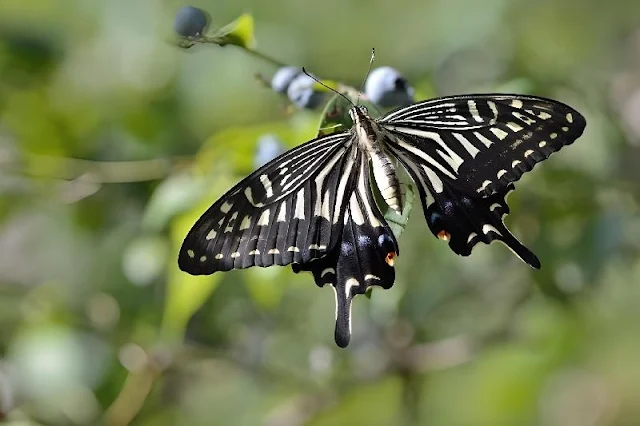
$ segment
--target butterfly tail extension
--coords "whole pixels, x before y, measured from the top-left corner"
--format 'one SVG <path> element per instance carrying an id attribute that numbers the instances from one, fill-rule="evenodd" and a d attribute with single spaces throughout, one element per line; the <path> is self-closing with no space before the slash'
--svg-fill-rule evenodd
<path id="1" fill-rule="evenodd" d="M 357 295 L 366 293 L 369 288 L 375 285 L 387 289 L 392 287 L 395 279 L 395 271 L 392 264 L 397 252 L 397 244 L 392 233 L 384 228 L 375 229 L 358 226 L 349 218 L 344 230 L 342 242 L 331 254 L 321 259 L 315 260 L 307 264 L 297 264 L 293 265 L 294 272 L 305 271 L 311 271 L 318 286 L 322 287 L 327 284 L 331 285 L 335 293 L 336 313 L 334 337 L 336 344 L 341 347 L 345 347 L 349 344 L 351 337 L 351 307 L 353 299 Z"/>
<path id="2" fill-rule="evenodd" d="M 540 263 L 537 257 L 527 248 L 508 230 L 503 221 L 503 217 L 509 213 L 509 207 L 505 200 L 506 195 L 514 189 L 514 185 L 510 184 L 491 196 L 484 198 L 477 194 L 471 195 L 456 189 L 455 185 L 446 179 L 439 179 L 436 188 L 433 182 L 434 176 L 427 167 L 418 167 L 413 156 L 409 153 L 395 148 L 394 153 L 418 187 L 426 221 L 431 231 L 437 238 L 448 242 L 451 249 L 457 254 L 463 256 L 469 256 L 474 246 L 479 242 L 489 244 L 495 240 L 502 242 L 527 264 L 536 269 L 540 268 Z"/>
<path id="3" fill-rule="evenodd" d="M 379 286 L 385 289 L 391 288 L 395 279 L 394 260 L 399 252 L 397 242 L 392 232 L 377 208 L 371 193 L 368 170 L 361 166 L 357 185 L 352 195 L 345 215 L 341 241 L 326 257 L 303 264 L 293 264 L 293 272 L 311 271 L 318 286 L 331 285 L 335 292 L 336 306 L 336 319 L 334 335 L 337 346 L 345 347 L 349 344 L 351 336 L 351 307 L 353 299 L 356 295 L 363 294 L 372 286 Z"/>
<path id="4" fill-rule="evenodd" d="M 505 225 L 503 219 L 510 211 L 506 199 L 507 195 L 516 188 L 512 183 L 506 189 L 487 198 L 480 199 L 484 204 L 489 206 L 489 210 L 491 214 L 486 216 L 488 222 L 494 229 L 488 229 L 486 235 L 487 239 L 486 243 L 496 240 L 504 244 L 517 256 L 523 261 L 533 268 L 540 269 L 541 264 L 537 256 L 516 238 Z"/>
<path id="5" fill-rule="evenodd" d="M 448 197 L 437 201 L 424 211 L 429 228 L 436 237 L 448 241 L 450 248 L 457 254 L 464 256 L 470 255 L 475 245 L 479 242 L 489 244 L 494 241 L 498 241 L 506 245 L 510 250 L 531 267 L 539 269 L 540 263 L 537 257 L 512 234 L 503 222 L 503 217 L 509 213 L 509 208 L 505 200 L 507 193 L 514 189 L 511 184 L 507 188 L 486 198 L 459 193 L 451 188 L 447 189 Z"/>

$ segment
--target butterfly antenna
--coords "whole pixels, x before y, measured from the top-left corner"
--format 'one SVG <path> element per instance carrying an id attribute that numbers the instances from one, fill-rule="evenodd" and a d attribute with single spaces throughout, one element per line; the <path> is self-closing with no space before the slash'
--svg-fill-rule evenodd
<path id="1" fill-rule="evenodd" d="M 308 73 L 304 67 L 302 67 L 302 72 L 309 77 L 322 86 L 331 91 L 339 95 L 349 102 L 349 103 L 355 107 L 356 106 L 351 99 L 350 99 L 342 93 L 330 87 L 309 73 Z"/>
<path id="2" fill-rule="evenodd" d="M 358 95 L 356 102 L 357 105 L 359 102 L 360 97 L 362 93 L 368 77 L 371 71 L 373 63 L 375 59 L 375 48 L 372 48 L 372 50 L 369 64 L 367 72 L 359 90 Z"/>

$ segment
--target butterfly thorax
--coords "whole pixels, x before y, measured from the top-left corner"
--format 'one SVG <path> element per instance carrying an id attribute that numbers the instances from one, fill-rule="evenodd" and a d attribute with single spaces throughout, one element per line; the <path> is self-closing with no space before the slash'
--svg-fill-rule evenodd
<path id="1" fill-rule="evenodd" d="M 384 141 L 388 136 L 384 129 L 374 120 L 369 116 L 365 107 L 361 106 L 354 106 L 349 112 L 354 124 L 353 130 L 355 134 L 356 142 L 361 150 L 366 152 L 371 164 L 376 185 L 388 206 L 400 214 L 402 214 L 403 195 L 402 187 L 397 175 L 395 166 L 385 149 Z"/>

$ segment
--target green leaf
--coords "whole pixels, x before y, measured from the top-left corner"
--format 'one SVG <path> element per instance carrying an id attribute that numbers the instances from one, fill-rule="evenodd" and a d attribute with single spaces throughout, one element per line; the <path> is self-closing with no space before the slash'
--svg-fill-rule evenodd
<path id="1" fill-rule="evenodd" d="M 195 168 L 199 173 L 206 174 L 216 173 L 229 175 L 238 174 L 243 176 L 252 171 L 254 167 L 253 162 L 256 150 L 256 144 L 260 137 L 268 133 L 277 135 L 279 139 L 283 141 L 288 149 L 312 138 L 316 128 L 314 123 L 310 119 L 308 123 L 300 120 L 295 128 L 289 123 L 285 121 L 270 122 L 248 126 L 228 128 L 215 134 L 206 141 L 196 157 L 195 162 Z"/>
<path id="2" fill-rule="evenodd" d="M 251 14 L 244 14 L 229 24 L 216 31 L 213 37 L 218 38 L 220 46 L 228 44 L 234 45 L 250 49 L 254 49 L 257 45 L 254 34 L 254 20 Z"/>
<path id="3" fill-rule="evenodd" d="M 283 268 L 253 268 L 246 271 L 246 287 L 251 299 L 261 308 L 267 311 L 273 311 L 277 309 L 280 303 L 286 287 L 287 280 L 283 278 L 283 273 L 288 274 L 291 272 Z"/>
<path id="4" fill-rule="evenodd" d="M 368 287 L 365 292 L 365 296 L 369 299 L 371 299 L 373 290 L 373 287 Z"/>
<path id="5" fill-rule="evenodd" d="M 168 341 L 180 340 L 183 336 L 188 322 L 192 315 L 197 311 L 216 289 L 222 274 L 217 274 L 202 276 L 192 276 L 180 270 L 177 264 L 178 253 L 184 239 L 190 229 L 203 212 L 221 195 L 233 184 L 232 177 L 218 174 L 211 174 L 209 179 L 202 178 L 210 189 L 206 193 L 201 195 L 200 200 L 195 206 L 180 214 L 174 216 L 170 222 L 171 252 L 168 263 L 167 280 L 167 285 L 161 332 L 164 339 Z"/>
<path id="6" fill-rule="evenodd" d="M 326 135 L 342 131 L 349 128 L 353 125 L 348 113 L 349 110 L 352 106 L 343 98 L 336 93 L 327 103 L 322 113 L 322 116 L 319 127 L 318 135 Z"/>
<path id="7" fill-rule="evenodd" d="M 177 263 L 177 254 L 184 238 L 205 207 L 202 206 L 179 216 L 171 222 L 171 237 L 174 255 L 168 264 L 167 285 L 161 332 L 163 338 L 168 341 L 179 341 L 184 335 L 188 321 L 195 312 L 199 309 L 215 290 L 221 278 L 221 274 L 216 274 L 201 276 L 193 276 L 179 270 Z M 206 206 L 210 205 L 210 201 L 206 201 Z"/>
<path id="8" fill-rule="evenodd" d="M 405 183 L 405 194 L 402 215 L 400 215 L 391 208 L 387 208 L 387 211 L 383 214 L 393 232 L 396 238 L 402 233 L 408 222 L 409 216 L 413 207 L 415 196 L 415 189 L 412 183 Z"/>
<path id="9" fill-rule="evenodd" d="M 150 231 L 157 232 L 165 228 L 167 224 L 173 217 L 182 212 L 193 207 L 202 197 L 206 193 L 209 186 L 209 181 L 201 176 L 195 176 L 190 173 L 180 173 L 171 176 L 164 180 L 154 191 L 146 207 L 142 223 L 144 228 Z"/>
<path id="10" fill-rule="evenodd" d="M 398 238 L 408 223 L 409 216 L 413 207 L 415 198 L 415 189 L 414 185 L 400 166 L 396 169 L 399 174 L 399 178 L 405 189 L 405 193 L 403 203 L 403 208 L 402 215 L 400 215 L 388 206 L 375 184 L 372 189 L 376 203 L 382 212 L 385 218 L 396 238 Z"/>

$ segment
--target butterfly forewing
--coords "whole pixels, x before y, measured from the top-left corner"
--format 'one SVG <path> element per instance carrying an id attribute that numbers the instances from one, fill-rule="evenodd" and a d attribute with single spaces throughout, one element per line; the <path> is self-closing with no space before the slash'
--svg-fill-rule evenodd
<path id="1" fill-rule="evenodd" d="M 340 235 L 334 231 L 340 228 L 345 205 L 342 193 L 351 187 L 357 173 L 354 163 L 356 152 L 349 133 L 341 133 L 316 139 L 287 152 L 253 173 L 225 194 L 204 213 L 188 234 L 182 246 L 179 256 L 179 265 L 181 269 L 192 274 L 209 274 L 214 272 L 258 266 L 284 265 L 294 262 L 305 262 L 323 255 L 335 245 Z"/>
<path id="2" fill-rule="evenodd" d="M 467 95 L 441 98 L 420 103 L 392 112 L 381 119 L 380 123 L 395 136 L 392 141 L 398 148 L 411 152 L 430 168 L 441 179 L 454 180 L 460 190 L 477 193 L 484 196 L 498 192 L 517 180 L 537 163 L 547 158 L 552 153 L 571 143 L 581 135 L 585 126 L 585 120 L 577 111 L 559 102 L 537 97 L 514 95 Z"/>

